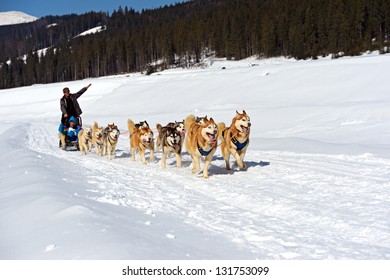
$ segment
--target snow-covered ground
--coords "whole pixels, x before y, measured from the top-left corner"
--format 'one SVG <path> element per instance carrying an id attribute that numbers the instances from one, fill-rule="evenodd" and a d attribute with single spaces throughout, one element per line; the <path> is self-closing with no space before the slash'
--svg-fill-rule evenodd
<path id="1" fill-rule="evenodd" d="M 5 25 L 10 25 L 24 23 L 32 22 L 37 20 L 39 18 L 17 11 L 11 11 L 7 12 L 0 12 L 0 26 Z"/>
<path id="2" fill-rule="evenodd" d="M 106 30 L 106 26 L 99 26 L 92 28 L 83 32 L 76 36 L 76 37 L 89 35 L 98 33 L 102 31 Z"/>
<path id="3" fill-rule="evenodd" d="M 363 56 L 333 60 L 327 58 L 314 61 L 299 61 L 282 59 L 230 61 L 216 60 L 206 69 L 175 69 L 147 76 L 137 74 L 10 89 L 0 91 L 0 259 L 265 259 L 269 260 L 290 259 L 363 259 L 390 260 L 390 95 L 388 83 L 389 55 L 368 54 Z M 137 122 L 145 119 L 153 126 L 183 119 L 190 114 L 213 117 L 216 121 L 230 124 L 235 112 L 244 110 L 250 115 L 252 123 L 251 140 L 245 160 L 249 169 L 227 171 L 219 149 L 209 170 L 210 179 L 203 179 L 200 174 L 191 175 L 190 156 L 184 151 L 182 168 L 176 169 L 174 158 L 170 158 L 166 170 L 161 168 L 161 151 L 156 153 L 156 161 L 143 166 L 138 156 L 136 162 L 130 162 L 129 137 L 126 133 L 128 117 Z M 66 86 L 74 92 L 91 83 L 91 87 L 79 100 L 83 113 L 84 126 L 96 120 L 101 125 L 115 122 L 122 131 L 115 158 L 110 161 L 93 153 L 83 157 L 79 152 L 66 152 L 58 148 L 57 128 L 60 120 L 59 100 L 62 96 L 62 88 Z"/>

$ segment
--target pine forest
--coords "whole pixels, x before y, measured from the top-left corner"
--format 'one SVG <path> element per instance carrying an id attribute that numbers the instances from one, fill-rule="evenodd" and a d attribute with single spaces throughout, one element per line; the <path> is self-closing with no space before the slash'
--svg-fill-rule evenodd
<path id="1" fill-rule="evenodd" d="M 343 55 L 353 56 L 368 51 L 378 50 L 382 53 L 389 52 L 390 20 L 390 0 L 194 0 L 156 9 L 137 11 L 127 7 L 120 7 L 110 14 L 106 12 L 90 12 L 82 15 L 46 16 L 34 22 L 15 25 L 0 26 L 0 88 L 20 87 L 40 83 L 51 83 L 141 71 L 147 74 L 173 67 L 193 67 L 201 64 L 203 59 L 210 56 L 238 60 L 251 56 L 266 57 L 284 56 L 299 59 L 315 59 L 319 57 L 331 55 L 336 58 Z M 83 32 L 97 27 L 99 32 L 83 36 L 78 36 Z"/>

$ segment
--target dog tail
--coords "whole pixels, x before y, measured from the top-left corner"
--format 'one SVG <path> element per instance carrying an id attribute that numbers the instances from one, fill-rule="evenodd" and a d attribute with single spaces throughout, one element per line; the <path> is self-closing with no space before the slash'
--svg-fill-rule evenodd
<path id="1" fill-rule="evenodd" d="M 156 127 L 159 134 L 161 134 L 162 126 L 161 124 L 157 124 Z"/>
<path id="2" fill-rule="evenodd" d="M 158 151 L 162 145 L 162 128 L 163 128 L 161 124 L 157 124 L 156 126 L 158 133 L 158 135 L 156 143 L 156 150 Z"/>
<path id="3" fill-rule="evenodd" d="M 224 122 L 219 122 L 217 126 L 218 126 L 218 132 L 219 136 L 218 134 L 220 140 L 222 140 L 223 137 L 222 136 L 223 131 L 226 129 L 226 126 Z"/>
<path id="4" fill-rule="evenodd" d="M 133 134 L 136 130 L 137 132 L 137 129 L 134 123 L 131 119 L 128 119 L 128 130 L 130 134 Z"/>
<path id="5" fill-rule="evenodd" d="M 187 116 L 184 122 L 185 127 L 186 131 L 190 131 L 189 130 L 191 126 L 195 121 L 196 120 L 195 116 L 191 114 L 192 115 Z"/>

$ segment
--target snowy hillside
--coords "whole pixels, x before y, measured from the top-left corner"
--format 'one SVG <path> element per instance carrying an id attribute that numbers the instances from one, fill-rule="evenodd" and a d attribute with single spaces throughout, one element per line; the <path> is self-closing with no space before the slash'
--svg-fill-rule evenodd
<path id="1" fill-rule="evenodd" d="M 92 28 L 83 32 L 76 36 L 76 37 L 89 35 L 92 34 L 98 33 L 102 31 L 106 30 L 106 26 L 97 26 L 99 27 Z"/>
<path id="2" fill-rule="evenodd" d="M 299 61 L 282 59 L 231 61 L 213 61 L 208 69 L 171 70 L 147 76 L 137 74 L 10 89 L 0 91 L 0 259 L 301 259 L 390 259 L 390 99 L 388 83 L 389 55 L 370 54 L 365 56 L 333 60 Z M 130 162 L 129 137 L 126 133 L 128 117 L 136 122 L 146 120 L 153 126 L 184 119 L 189 114 L 212 117 L 229 125 L 236 111 L 244 110 L 250 115 L 252 123 L 251 140 L 245 160 L 249 169 L 227 171 L 219 148 L 209 170 L 210 179 L 202 179 L 201 174 L 191 175 L 191 157 L 184 151 L 182 168 L 176 169 L 174 158 L 170 158 L 166 169 L 161 168 L 161 151 L 156 152 L 156 161 L 143 166 L 138 155 L 136 162 Z M 60 120 L 59 100 L 62 96 L 62 88 L 66 86 L 75 92 L 89 83 L 93 84 L 80 99 L 84 126 L 96 121 L 102 126 L 114 122 L 122 131 L 113 161 L 97 156 L 94 151 L 84 157 L 78 152 L 65 152 L 58 148 L 57 128 Z"/>
<path id="3" fill-rule="evenodd" d="M 36 20 L 39 19 L 35 17 L 24 13 L 22 12 L 15 11 L 11 11 L 9 12 L 0 12 L 0 26 L 3 25 L 10 25 L 24 23 L 31 22 Z"/>

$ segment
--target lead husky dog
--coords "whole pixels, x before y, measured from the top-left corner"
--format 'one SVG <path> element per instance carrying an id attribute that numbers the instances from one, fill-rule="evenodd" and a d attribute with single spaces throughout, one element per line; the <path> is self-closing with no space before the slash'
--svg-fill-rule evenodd
<path id="1" fill-rule="evenodd" d="M 103 155 L 108 155 L 108 159 L 111 160 L 111 155 L 114 155 L 116 146 L 118 142 L 119 138 L 120 132 L 117 126 L 113 123 L 114 124 L 108 124 L 108 126 L 104 129 L 103 134 Z"/>
<path id="2" fill-rule="evenodd" d="M 135 155 L 137 150 L 140 152 L 142 163 L 145 164 L 147 163 L 145 157 L 145 150 L 148 149 L 150 150 L 150 160 L 154 162 L 154 145 L 153 134 L 152 130 L 148 127 L 143 127 L 137 128 L 133 121 L 130 119 L 128 119 L 128 128 L 130 135 L 130 148 L 132 155 L 132 160 L 135 161 Z"/>
<path id="3" fill-rule="evenodd" d="M 79 147 L 82 154 L 86 154 L 91 151 L 92 144 L 92 140 L 93 132 L 91 127 L 90 126 L 86 126 L 85 128 L 79 131 L 78 136 Z"/>
<path id="4" fill-rule="evenodd" d="M 231 170 L 229 161 L 230 157 L 230 154 L 232 154 L 236 161 L 236 162 L 240 169 L 246 168 L 246 165 L 244 163 L 244 157 L 249 144 L 249 140 L 250 130 L 251 125 L 250 118 L 244 110 L 241 115 L 237 110 L 235 116 L 232 121 L 231 125 L 228 127 L 222 122 L 218 124 L 219 133 L 219 137 L 221 141 L 221 148 L 223 157 L 226 163 L 226 170 Z"/>
<path id="5" fill-rule="evenodd" d="M 104 128 L 102 127 L 98 127 L 98 124 L 95 120 L 93 127 L 92 144 L 94 145 L 95 149 L 97 155 L 103 156 L 103 147 L 104 143 L 103 142 L 103 138 Z"/>
<path id="6" fill-rule="evenodd" d="M 166 168 L 166 157 L 171 153 L 175 153 L 176 157 L 176 165 L 179 169 L 181 166 L 181 136 L 179 132 L 176 128 L 168 126 L 164 127 L 163 128 L 161 124 L 157 124 L 156 128 L 157 128 L 159 134 L 158 137 L 157 141 L 162 148 L 162 168 Z"/>
<path id="7" fill-rule="evenodd" d="M 212 159 L 217 147 L 218 133 L 218 128 L 212 117 L 211 119 L 206 121 L 202 124 L 196 123 L 196 119 L 194 115 L 189 115 L 185 120 L 185 127 L 187 131 L 186 144 L 186 148 L 187 152 L 191 155 L 193 168 L 191 173 L 197 173 L 200 169 L 200 161 L 203 156 L 205 159 L 205 163 L 203 171 L 203 177 L 208 179 L 208 169 L 211 163 Z"/>

